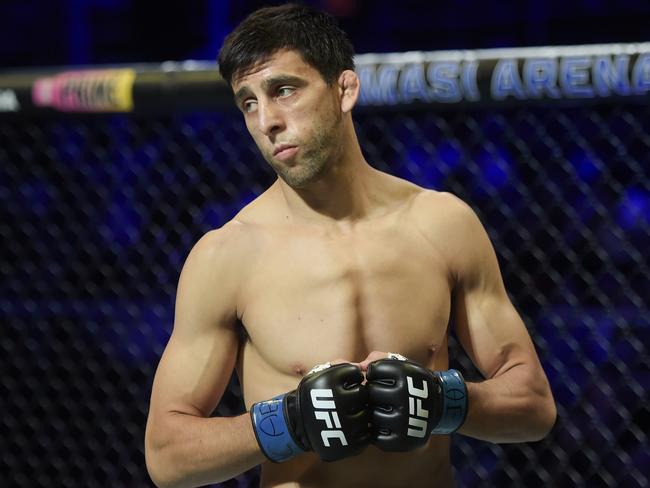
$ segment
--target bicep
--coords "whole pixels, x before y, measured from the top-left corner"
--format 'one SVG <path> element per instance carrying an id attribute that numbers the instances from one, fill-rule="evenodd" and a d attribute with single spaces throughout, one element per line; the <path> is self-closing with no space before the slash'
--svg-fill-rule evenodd
<path id="1" fill-rule="evenodd" d="M 151 409 L 158 414 L 176 412 L 205 417 L 209 416 L 216 406 L 227 385 L 234 367 L 237 350 L 237 335 L 229 328 L 220 328 L 212 332 L 189 336 L 184 334 L 180 337 L 172 335 L 160 361 L 153 384 L 151 403 Z"/>
<path id="2" fill-rule="evenodd" d="M 537 363 L 537 357 L 531 340 L 523 322 L 508 296 L 503 281 L 494 249 L 485 230 L 475 214 L 469 209 L 464 217 L 461 233 L 465 235 L 462 251 L 456 254 L 457 283 L 454 292 L 454 325 L 459 341 L 476 366 L 486 378 L 497 376 L 517 365 L 530 362 Z"/>
<path id="3" fill-rule="evenodd" d="M 179 282 L 173 331 L 158 366 L 153 385 L 150 410 L 153 416 L 173 412 L 208 417 L 216 406 L 226 387 L 233 371 L 238 349 L 238 337 L 236 331 L 236 306 L 235 287 L 229 265 L 228 250 L 213 238 L 197 244 L 186 261 Z"/>
<path id="4" fill-rule="evenodd" d="M 505 293 L 499 293 L 478 289 L 471 290 L 459 289 L 455 298 L 454 323 L 457 336 L 463 348 L 476 366 L 486 378 L 495 377 L 515 366 L 535 359 L 536 355 L 530 338 L 521 318 Z"/>
<path id="5" fill-rule="evenodd" d="M 220 399 L 229 379 L 234 361 L 236 346 L 236 337 L 226 328 L 219 328 L 212 332 L 195 333 L 184 331 L 181 335 L 175 329 L 165 349 L 157 369 L 153 384 L 145 437 L 146 450 L 150 453 L 171 445 L 178 440 L 187 436 L 184 427 L 185 418 L 197 417 L 208 418 Z"/>

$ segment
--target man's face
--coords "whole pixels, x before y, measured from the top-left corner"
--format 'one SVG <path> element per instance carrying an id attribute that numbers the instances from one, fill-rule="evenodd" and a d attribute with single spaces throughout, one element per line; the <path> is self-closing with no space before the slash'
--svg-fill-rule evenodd
<path id="1" fill-rule="evenodd" d="M 296 51 L 282 50 L 273 55 L 270 59 L 234 80 L 232 85 L 237 105 L 243 113 L 247 127 L 263 156 L 281 178 L 293 188 L 302 188 L 319 178 L 341 151 L 342 124 L 336 84 L 328 86 L 318 71 L 304 61 Z"/>

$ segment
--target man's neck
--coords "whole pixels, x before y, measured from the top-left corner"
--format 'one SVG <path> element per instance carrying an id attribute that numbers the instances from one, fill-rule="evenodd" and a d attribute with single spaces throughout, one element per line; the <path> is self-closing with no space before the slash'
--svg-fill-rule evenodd
<path id="1" fill-rule="evenodd" d="M 294 220 L 310 223 L 340 223 L 357 221 L 372 216 L 382 206 L 380 174 L 367 163 L 360 152 L 350 155 L 348 160 L 336 162 L 316 181 L 304 188 L 294 189 L 279 179 L 277 183 L 286 203 L 288 212 Z"/>

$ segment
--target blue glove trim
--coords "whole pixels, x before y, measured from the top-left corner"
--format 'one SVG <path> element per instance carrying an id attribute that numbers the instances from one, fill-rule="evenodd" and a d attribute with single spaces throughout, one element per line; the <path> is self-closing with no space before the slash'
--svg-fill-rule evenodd
<path id="1" fill-rule="evenodd" d="M 447 371 L 439 371 L 434 373 L 439 379 L 442 390 L 443 407 L 441 419 L 432 431 L 432 434 L 449 434 L 459 429 L 464 422 L 467 415 L 468 405 L 468 400 L 467 387 L 461 374 L 457 370 L 451 369 Z"/>
<path id="2" fill-rule="evenodd" d="M 284 394 L 267 401 L 256 403 L 252 406 L 251 413 L 252 422 L 257 441 L 264 455 L 270 460 L 274 462 L 283 462 L 303 452 L 293 439 L 290 433 L 290 429 L 284 414 L 283 404 Z"/>

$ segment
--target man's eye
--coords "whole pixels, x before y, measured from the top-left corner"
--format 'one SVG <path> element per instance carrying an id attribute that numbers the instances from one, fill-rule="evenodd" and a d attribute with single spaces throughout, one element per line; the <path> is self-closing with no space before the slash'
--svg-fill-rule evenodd
<path id="1" fill-rule="evenodd" d="M 278 89 L 278 96 L 283 97 L 289 96 L 290 95 L 294 92 L 294 88 L 292 87 L 282 87 Z"/>
<path id="2" fill-rule="evenodd" d="M 257 102 L 253 100 L 247 100 L 249 101 L 245 101 L 242 105 L 242 108 L 245 113 L 249 113 L 255 110 L 256 106 L 257 106 Z"/>

